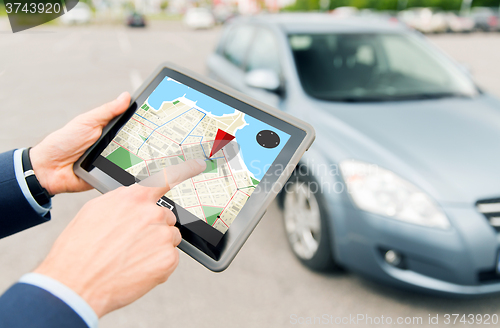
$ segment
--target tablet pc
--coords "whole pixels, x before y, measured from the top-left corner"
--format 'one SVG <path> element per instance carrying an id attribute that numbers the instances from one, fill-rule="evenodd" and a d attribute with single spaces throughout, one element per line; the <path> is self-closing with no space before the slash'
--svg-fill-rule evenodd
<path id="1" fill-rule="evenodd" d="M 212 271 L 222 271 L 228 266 L 262 217 L 267 208 L 286 182 L 303 154 L 314 141 L 314 130 L 310 125 L 227 87 L 167 62 L 160 66 L 134 95 L 127 111 L 108 125 L 100 138 L 75 164 L 75 173 L 98 190 L 104 193 L 123 185 L 127 186 L 140 181 L 170 165 L 174 165 L 191 158 L 204 158 L 208 166 L 203 173 L 176 186 L 159 200 L 158 204 L 174 211 L 183 240 L 178 247 Z"/>

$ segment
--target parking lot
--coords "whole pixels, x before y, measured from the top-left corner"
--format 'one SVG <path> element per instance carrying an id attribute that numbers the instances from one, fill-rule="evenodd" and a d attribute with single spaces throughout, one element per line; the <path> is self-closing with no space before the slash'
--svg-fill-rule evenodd
<path id="1" fill-rule="evenodd" d="M 294 258 L 287 245 L 280 211 L 274 203 L 229 269 L 222 273 L 212 273 L 182 253 L 180 264 L 167 283 L 155 289 L 139 301 L 103 318 L 100 324 L 101 328 L 226 327 L 289 327 L 308 317 L 349 318 L 364 318 L 358 322 L 344 320 L 346 326 L 368 327 L 380 322 L 377 327 L 394 326 L 400 317 L 410 326 L 437 326 L 429 323 L 429 317 L 437 317 L 440 326 L 452 326 L 454 318 L 446 325 L 445 314 L 460 314 L 455 326 L 465 326 L 459 320 L 463 314 L 500 314 L 500 295 L 476 299 L 447 299 L 406 292 L 383 286 L 349 273 L 320 274 L 309 271 Z M 195 31 L 186 30 L 177 22 L 155 22 L 146 30 L 132 30 L 119 26 L 101 26 L 66 28 L 51 25 L 12 35 L 4 21 L 0 21 L 0 151 L 33 145 L 76 115 L 114 98 L 123 90 L 134 91 L 153 69 L 162 61 L 170 61 L 200 73 L 205 73 L 205 59 L 215 46 L 221 30 Z M 0 241 L 0 291 L 5 290 L 23 274 L 35 268 L 47 253 L 53 241 L 86 201 L 99 195 L 95 190 L 87 193 L 61 195 L 54 198 L 51 222 Z M 432 42 L 469 68 L 480 86 L 500 97 L 500 34 L 476 34 L 430 35 Z"/>

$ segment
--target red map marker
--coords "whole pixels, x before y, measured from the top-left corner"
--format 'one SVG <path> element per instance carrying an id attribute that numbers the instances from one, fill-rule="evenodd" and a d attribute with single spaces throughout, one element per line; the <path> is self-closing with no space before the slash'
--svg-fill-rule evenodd
<path id="1" fill-rule="evenodd" d="M 220 150 L 224 147 L 232 140 L 236 137 L 233 136 L 220 129 L 218 129 L 212 149 L 209 157 L 211 157 Z"/>

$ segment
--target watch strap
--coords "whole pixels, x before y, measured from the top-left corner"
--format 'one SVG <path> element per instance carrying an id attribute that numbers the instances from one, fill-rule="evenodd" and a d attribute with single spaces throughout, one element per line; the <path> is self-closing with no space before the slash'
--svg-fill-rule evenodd
<path id="1" fill-rule="evenodd" d="M 31 147 L 30 148 L 24 149 L 22 155 L 22 163 L 24 176 L 28 187 L 32 195 L 35 200 L 39 205 L 43 206 L 49 203 L 52 196 L 48 192 L 45 188 L 43 188 L 37 178 L 33 169 L 29 154 Z"/>

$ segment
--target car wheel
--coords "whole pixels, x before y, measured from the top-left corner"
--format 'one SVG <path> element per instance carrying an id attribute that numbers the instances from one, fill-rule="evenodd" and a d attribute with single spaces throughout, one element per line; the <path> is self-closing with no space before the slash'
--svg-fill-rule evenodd
<path id="1" fill-rule="evenodd" d="M 285 229 L 288 241 L 294 254 L 303 264 L 311 269 L 319 271 L 331 271 L 339 268 L 334 262 L 331 247 L 331 238 L 329 233 L 326 207 L 323 199 L 320 193 L 313 192 L 311 187 L 315 185 L 310 183 L 314 181 L 306 176 L 301 176 L 297 174 L 292 176 L 286 187 L 282 192 L 281 204 L 283 209 L 283 214 Z"/>

